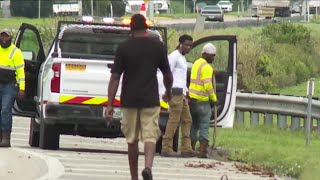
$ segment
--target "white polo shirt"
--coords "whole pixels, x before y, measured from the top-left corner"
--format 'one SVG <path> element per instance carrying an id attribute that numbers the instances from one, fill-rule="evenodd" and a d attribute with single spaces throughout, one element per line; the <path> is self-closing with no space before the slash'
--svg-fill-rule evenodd
<path id="1" fill-rule="evenodd" d="M 185 56 L 180 53 L 179 50 L 174 50 L 168 57 L 168 58 L 170 66 L 173 76 L 173 83 L 172 87 L 175 88 L 182 88 L 183 90 L 183 94 L 186 95 L 187 89 L 186 82 L 187 84 L 187 64 Z"/>

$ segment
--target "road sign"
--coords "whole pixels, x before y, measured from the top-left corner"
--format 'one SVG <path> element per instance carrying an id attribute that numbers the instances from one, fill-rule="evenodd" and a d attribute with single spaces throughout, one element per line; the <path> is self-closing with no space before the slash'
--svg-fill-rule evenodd
<path id="1" fill-rule="evenodd" d="M 260 17 L 274 17 L 275 15 L 275 8 L 263 7 L 259 7 L 257 11 L 257 15 Z"/>

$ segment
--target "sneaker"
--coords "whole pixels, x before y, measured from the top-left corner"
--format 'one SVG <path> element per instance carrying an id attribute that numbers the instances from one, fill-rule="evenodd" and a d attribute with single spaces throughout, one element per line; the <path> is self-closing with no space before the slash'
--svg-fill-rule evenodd
<path id="1" fill-rule="evenodd" d="M 144 168 L 144 170 L 142 172 L 143 180 L 152 180 L 153 179 L 151 170 L 149 169 L 151 168 L 146 168 L 148 167 Z"/>

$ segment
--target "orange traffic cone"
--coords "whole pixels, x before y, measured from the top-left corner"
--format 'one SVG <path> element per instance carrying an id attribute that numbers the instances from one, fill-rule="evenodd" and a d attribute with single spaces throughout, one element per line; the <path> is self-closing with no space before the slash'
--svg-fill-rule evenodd
<path id="1" fill-rule="evenodd" d="M 146 13 L 146 6 L 144 2 L 141 6 L 140 10 L 140 14 L 142 14 L 146 19 L 147 14 Z"/>

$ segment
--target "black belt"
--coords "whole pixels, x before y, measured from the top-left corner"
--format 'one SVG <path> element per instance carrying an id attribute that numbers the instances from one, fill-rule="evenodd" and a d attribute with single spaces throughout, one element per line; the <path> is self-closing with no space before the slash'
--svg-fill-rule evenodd
<path id="1" fill-rule="evenodd" d="M 172 88 L 171 91 L 172 95 L 183 95 L 183 88 Z"/>

